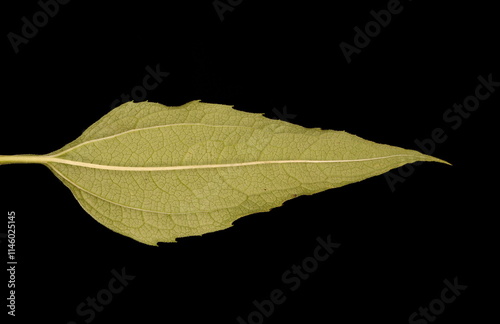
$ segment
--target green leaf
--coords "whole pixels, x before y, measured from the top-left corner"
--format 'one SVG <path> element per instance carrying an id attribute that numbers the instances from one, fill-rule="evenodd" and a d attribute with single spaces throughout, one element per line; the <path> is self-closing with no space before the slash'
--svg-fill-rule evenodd
<path id="1" fill-rule="evenodd" d="M 280 206 L 285 201 L 301 195 L 308 195 L 362 180 L 415 161 L 433 161 L 447 163 L 436 158 L 411 150 L 375 143 L 341 131 L 310 129 L 278 120 L 268 119 L 259 114 L 238 111 L 229 106 L 194 101 L 178 107 L 170 107 L 148 102 L 123 104 L 106 115 L 86 130 L 79 138 L 60 149 L 47 155 L 26 155 L 0 156 L 0 164 L 17 163 L 41 163 L 49 167 L 53 172 L 72 192 L 83 208 L 99 222 L 112 230 L 149 245 L 155 245 L 159 242 L 174 242 L 176 238 L 198 235 L 228 228 L 238 218 Z"/>

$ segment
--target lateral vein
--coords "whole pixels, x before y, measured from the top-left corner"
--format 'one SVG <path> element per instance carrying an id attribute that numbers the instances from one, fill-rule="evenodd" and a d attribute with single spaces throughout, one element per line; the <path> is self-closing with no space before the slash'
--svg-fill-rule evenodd
<path id="1" fill-rule="evenodd" d="M 154 129 L 160 129 L 169 127 L 182 126 L 196 126 L 219 127 L 245 127 L 250 128 L 252 127 L 233 125 L 214 125 L 199 123 L 180 123 L 178 124 L 160 125 L 147 127 L 128 130 L 123 132 L 104 137 L 86 141 L 84 142 L 69 148 L 52 156 L 53 157 L 57 157 L 72 151 L 77 148 L 93 143 L 105 140 L 116 138 L 126 134 L 147 130 Z"/>

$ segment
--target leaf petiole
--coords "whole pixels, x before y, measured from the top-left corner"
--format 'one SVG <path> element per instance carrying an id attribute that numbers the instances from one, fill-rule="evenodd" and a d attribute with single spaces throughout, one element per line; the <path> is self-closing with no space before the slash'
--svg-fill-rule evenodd
<path id="1" fill-rule="evenodd" d="M 42 155 L 0 155 L 0 165 L 11 164 L 20 164 L 37 163 L 42 164 L 46 162 L 46 157 Z"/>

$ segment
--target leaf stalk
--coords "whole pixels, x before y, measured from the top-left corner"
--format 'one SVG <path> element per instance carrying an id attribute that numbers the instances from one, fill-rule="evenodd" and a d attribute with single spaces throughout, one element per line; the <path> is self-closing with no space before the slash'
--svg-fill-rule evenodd
<path id="1" fill-rule="evenodd" d="M 45 161 L 42 155 L 31 155 L 25 154 L 27 155 L 0 155 L 0 165 L 13 164 L 25 164 L 40 163 L 44 163 Z"/>

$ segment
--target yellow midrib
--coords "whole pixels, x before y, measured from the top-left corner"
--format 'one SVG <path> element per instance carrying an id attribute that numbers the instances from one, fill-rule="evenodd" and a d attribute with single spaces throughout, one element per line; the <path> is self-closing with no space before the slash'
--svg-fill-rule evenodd
<path id="1" fill-rule="evenodd" d="M 394 155 L 370 158 L 341 160 L 278 160 L 256 161 L 233 163 L 211 164 L 192 165 L 172 166 L 122 166 L 106 165 L 84 162 L 68 160 L 60 158 L 48 156 L 40 156 L 37 160 L 38 163 L 57 163 L 96 169 L 116 171 L 162 171 L 185 170 L 201 169 L 220 168 L 239 167 L 256 165 L 275 164 L 306 163 L 338 163 L 371 161 L 396 157 L 416 157 L 413 155 L 398 154 L 400 155 Z"/>

